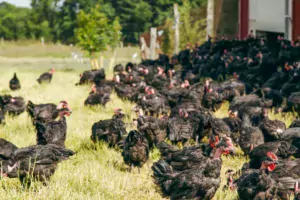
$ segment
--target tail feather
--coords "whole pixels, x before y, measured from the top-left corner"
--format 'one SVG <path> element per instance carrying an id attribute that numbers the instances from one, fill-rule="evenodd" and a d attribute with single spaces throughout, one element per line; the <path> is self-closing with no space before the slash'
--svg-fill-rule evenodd
<path id="1" fill-rule="evenodd" d="M 178 150 L 178 148 L 176 146 L 170 145 L 165 142 L 160 142 L 162 143 L 159 143 L 156 145 L 160 152 L 163 157 L 166 156 L 170 155 Z"/>
<path id="2" fill-rule="evenodd" d="M 280 183 L 282 183 L 282 185 L 286 188 L 291 190 L 294 189 L 295 183 L 300 181 L 300 179 L 295 179 L 291 177 L 284 177 L 279 179 Z"/>
<path id="3" fill-rule="evenodd" d="M 35 113 L 34 110 L 35 104 L 34 104 L 30 101 L 28 101 L 28 103 L 26 107 L 26 110 L 31 117 L 34 118 Z"/>
<path id="4" fill-rule="evenodd" d="M 163 160 L 159 160 L 159 161 L 153 164 L 152 169 L 154 173 L 153 176 L 155 178 L 155 182 L 160 186 L 162 190 L 166 195 L 170 195 L 170 192 L 172 192 L 172 188 L 171 188 L 173 181 L 174 177 L 176 177 L 171 166 L 165 161 Z"/>
<path id="5" fill-rule="evenodd" d="M 35 124 L 37 135 L 37 144 L 41 145 L 45 145 L 47 144 L 46 137 L 45 139 L 44 134 L 46 130 L 46 126 L 41 122 L 37 121 Z"/>
<path id="6" fill-rule="evenodd" d="M 153 173 L 154 171 L 154 176 L 157 177 L 162 176 L 164 177 L 169 175 L 167 174 L 171 174 L 173 173 L 173 169 L 172 168 L 167 162 L 163 160 L 159 160 L 159 161 L 154 163 L 152 167 Z"/>

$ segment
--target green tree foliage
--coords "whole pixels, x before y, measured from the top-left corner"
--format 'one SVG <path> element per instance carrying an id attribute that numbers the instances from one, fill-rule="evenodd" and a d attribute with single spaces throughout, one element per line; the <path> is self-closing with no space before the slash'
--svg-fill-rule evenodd
<path id="1" fill-rule="evenodd" d="M 122 31 L 124 38 L 122 39 L 126 42 L 134 43 L 138 43 L 140 34 L 146 31 L 149 31 L 150 27 L 162 26 L 167 18 L 172 16 L 173 10 L 173 4 L 177 3 L 181 5 L 183 1 L 181 0 L 113 0 L 115 1 L 108 0 L 104 0 L 104 2 L 109 3 L 111 2 L 112 7 L 116 10 L 116 15 L 120 17 L 120 21 L 123 28 Z M 191 5 L 192 7 L 196 7 L 204 5 L 208 0 L 191 0 L 192 4 Z"/>
<path id="2" fill-rule="evenodd" d="M 39 39 L 43 37 L 48 41 L 58 42 L 69 44 L 74 44 L 77 42 L 75 32 L 78 27 L 77 14 L 81 10 L 88 14 L 97 4 L 101 5 L 100 11 L 105 14 L 109 21 L 112 23 L 117 16 L 122 29 L 122 42 L 137 44 L 139 41 L 139 36 L 143 33 L 149 31 L 150 27 L 161 27 L 165 22 L 167 18 L 171 18 L 173 14 L 173 4 L 177 3 L 182 6 L 184 0 L 97 0 L 31 0 L 31 8 L 19 8 L 7 3 L 0 3 L 0 35 L 8 40 L 31 39 Z M 207 0 L 189 0 L 191 8 L 197 8 L 206 4 Z"/>
<path id="3" fill-rule="evenodd" d="M 0 37 L 2 37 L 7 40 L 17 40 L 26 38 L 27 29 L 26 22 L 25 18 L 26 19 L 30 11 L 30 9 L 24 8 L 19 8 L 14 6 L 14 5 L 4 2 L 0 4 Z"/>
<path id="4" fill-rule="evenodd" d="M 36 39 L 37 38 L 43 37 L 47 40 L 53 39 L 55 34 L 54 32 L 54 28 L 56 23 L 58 6 L 59 0 L 32 0 L 31 2 L 31 6 L 32 8 L 30 14 L 29 20 L 32 22 L 30 27 L 28 28 L 36 31 L 34 35 Z"/>
<path id="5" fill-rule="evenodd" d="M 105 13 L 101 12 L 100 5 L 95 6 L 97 7 L 91 9 L 91 11 L 87 13 L 82 10 L 78 13 L 77 18 L 77 22 L 76 37 L 79 45 L 84 51 L 88 52 L 93 61 L 95 57 L 95 53 L 105 51 L 109 45 L 115 48 L 118 42 L 119 43 L 121 26 L 117 17 L 113 22 L 109 20 Z M 92 64 L 93 67 L 98 68 L 97 62 Z"/>
<path id="6" fill-rule="evenodd" d="M 75 30 L 77 27 L 77 15 L 80 10 L 82 10 L 85 12 L 89 12 L 94 6 L 95 8 L 95 4 L 99 3 L 102 5 L 100 9 L 101 9 L 101 12 L 105 13 L 107 17 L 112 21 L 115 17 L 115 11 L 111 4 L 105 3 L 104 4 L 102 0 L 65 0 L 59 9 L 57 16 L 58 16 L 56 21 L 55 32 L 55 38 L 53 39 L 69 44 L 74 44 L 76 41 L 75 34 Z"/>
<path id="7" fill-rule="evenodd" d="M 205 29 L 206 25 L 205 11 L 205 7 L 200 7 L 194 8 L 192 4 L 188 0 L 184 0 L 183 5 L 179 6 L 180 18 L 180 49 L 184 49 L 187 44 L 190 43 L 192 44 L 199 43 L 199 44 L 205 41 L 206 33 Z M 175 36 L 174 27 L 174 18 L 172 17 L 166 20 L 165 27 L 165 35 L 162 48 L 164 52 L 170 55 L 174 53 L 174 34 Z"/>

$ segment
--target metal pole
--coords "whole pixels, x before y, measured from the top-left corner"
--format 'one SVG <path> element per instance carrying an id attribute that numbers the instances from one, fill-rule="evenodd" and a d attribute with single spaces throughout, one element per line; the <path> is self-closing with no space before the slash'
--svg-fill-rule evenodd
<path id="1" fill-rule="evenodd" d="M 285 0 L 285 34 L 284 36 L 287 41 L 289 38 L 289 34 L 290 30 L 289 32 L 290 27 L 289 20 L 290 16 L 289 15 L 289 0 Z"/>

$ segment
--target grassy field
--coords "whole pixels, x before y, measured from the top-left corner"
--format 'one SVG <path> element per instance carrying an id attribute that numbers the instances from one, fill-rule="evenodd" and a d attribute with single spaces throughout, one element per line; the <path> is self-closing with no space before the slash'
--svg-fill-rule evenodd
<path id="1" fill-rule="evenodd" d="M 81 51 L 79 47 L 73 46 L 69 46 L 58 44 L 46 43 L 43 46 L 40 42 L 26 41 L 22 41 L 18 42 L 8 42 L 0 43 L 0 57 L 19 58 L 29 57 L 40 58 L 48 57 L 61 58 L 71 58 L 71 53 L 73 52 L 80 53 Z M 117 55 L 122 55 L 122 58 L 130 58 L 134 53 L 138 52 L 138 47 L 125 47 L 123 48 L 117 48 Z M 113 55 L 111 51 L 107 51 L 98 55 L 104 56 L 104 58 L 109 58 Z"/>
<path id="2" fill-rule="evenodd" d="M 36 103 L 41 103 L 50 102 L 57 103 L 61 100 L 67 100 L 73 110 L 73 114 L 67 119 L 68 129 L 66 147 L 76 151 L 77 154 L 67 161 L 60 164 L 55 174 L 47 186 L 36 183 L 31 189 L 25 190 L 22 188 L 18 180 L 8 179 L 7 178 L 0 180 L 0 200 L 20 200 L 53 199 L 57 200 L 64 199 L 80 200 L 125 199 L 132 200 L 151 199 L 155 200 L 162 199 L 159 191 L 153 182 L 151 167 L 152 163 L 159 158 L 158 150 L 151 152 L 151 156 L 149 161 L 142 169 L 140 173 L 136 170 L 130 173 L 126 170 L 127 166 L 123 162 L 120 151 L 116 149 L 109 149 L 105 144 L 95 145 L 90 141 L 91 127 L 93 123 L 102 119 L 106 119 L 112 116 L 114 108 L 120 107 L 130 116 L 126 122 L 131 122 L 132 118 L 136 117 L 131 110 L 134 105 L 126 101 L 122 101 L 113 94 L 111 102 L 105 107 L 100 107 L 90 108 L 84 107 L 83 103 L 90 90 L 90 86 L 75 86 L 81 72 L 88 69 L 87 65 L 79 64 L 78 62 L 61 60 L 33 59 L 23 60 L 25 59 L 0 59 L 0 94 L 10 94 L 14 96 L 20 96 L 24 97 L 26 101 L 30 100 Z M 8 140 L 20 147 L 24 147 L 35 144 L 36 140 L 35 131 L 29 118 L 25 112 L 18 117 L 14 118 L 7 117 L 6 125 L 0 127 L 0 137 Z M 238 170 L 247 159 L 242 156 L 223 158 L 222 177 L 222 185 L 224 185 L 226 180 L 225 173 L 228 169 Z M 38 85 L 36 81 L 37 77 L 43 72 L 53 67 L 57 70 L 51 85 Z M 22 90 L 15 92 L 10 92 L 8 88 L 8 82 L 15 71 L 17 73 L 22 85 Z M 236 199 L 236 192 L 223 191 L 221 186 L 214 199 L 220 199 L 229 200 Z M 228 104 L 224 104 L 221 110 L 216 113 L 216 116 L 221 117 L 225 116 L 227 112 Z M 286 117 L 288 124 L 292 120 Z"/>

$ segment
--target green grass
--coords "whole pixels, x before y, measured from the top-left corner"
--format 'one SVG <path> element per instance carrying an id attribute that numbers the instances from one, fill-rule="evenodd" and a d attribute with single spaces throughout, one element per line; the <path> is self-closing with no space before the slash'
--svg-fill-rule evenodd
<path id="1" fill-rule="evenodd" d="M 3 43 L 0 42 L 0 57 L 19 58 L 28 57 L 41 58 L 45 57 L 64 58 L 71 58 L 71 52 L 77 52 L 77 53 L 81 52 L 81 48 L 74 46 L 68 46 L 59 44 L 47 43 L 44 45 L 37 41 L 28 41 L 10 42 L 6 41 Z M 121 58 L 127 60 L 131 58 L 134 53 L 139 52 L 139 48 L 135 47 L 126 47 L 124 48 L 117 48 L 117 55 L 122 55 Z M 104 58 L 111 58 L 113 54 L 110 50 L 105 52 L 98 55 L 104 56 Z"/>
<path id="2" fill-rule="evenodd" d="M 130 110 L 135 106 L 129 102 L 118 99 L 114 93 L 112 96 L 112 101 L 105 107 L 100 107 L 90 108 L 84 107 L 83 103 L 90 90 L 90 86 L 84 86 L 76 87 L 75 83 L 79 80 L 79 73 L 89 68 L 76 62 L 55 59 L 57 60 L 37 59 L 29 59 L 25 61 L 23 59 L 7 60 L 0 60 L 0 94 L 4 93 L 24 97 L 26 101 L 30 100 L 36 103 L 41 103 L 50 102 L 57 103 L 61 100 L 67 100 L 73 110 L 73 114 L 67 119 L 68 131 L 66 143 L 66 147 L 78 152 L 75 156 L 71 157 L 68 161 L 60 163 L 56 172 L 46 187 L 37 183 L 30 189 L 24 190 L 17 179 L 4 179 L 0 180 L 0 199 L 9 200 L 53 199 L 57 200 L 64 199 L 80 200 L 121 199 L 135 200 L 148 199 L 158 200 L 162 198 L 159 191 L 153 182 L 151 167 L 152 163 L 159 158 L 157 150 L 151 153 L 150 159 L 141 170 L 140 174 L 137 169 L 130 173 L 126 170 L 127 166 L 123 162 L 120 151 L 116 149 L 109 149 L 106 144 L 95 145 L 90 141 L 91 129 L 92 124 L 102 119 L 106 119 L 112 116 L 114 108 L 120 107 L 130 116 L 126 121 L 131 122 L 132 118 L 137 117 Z M 26 112 L 18 117 L 14 118 L 7 117 L 7 124 L 0 127 L 0 137 L 8 140 L 20 147 L 24 147 L 35 144 L 36 140 L 35 131 Z M 236 192 L 226 191 L 221 191 L 226 179 L 225 172 L 229 169 L 238 170 L 246 162 L 246 158 L 240 155 L 236 157 L 223 157 L 222 178 L 222 184 L 214 199 L 223 199 L 230 200 L 238 198 Z M 38 85 L 35 81 L 40 74 L 52 67 L 56 68 L 57 72 L 54 77 L 51 85 Z M 8 88 L 8 82 L 12 76 L 16 71 L 22 84 L 22 90 L 15 92 L 10 92 Z M 220 111 L 216 113 L 217 118 L 225 116 L 227 112 L 228 104 L 224 104 Z"/>

